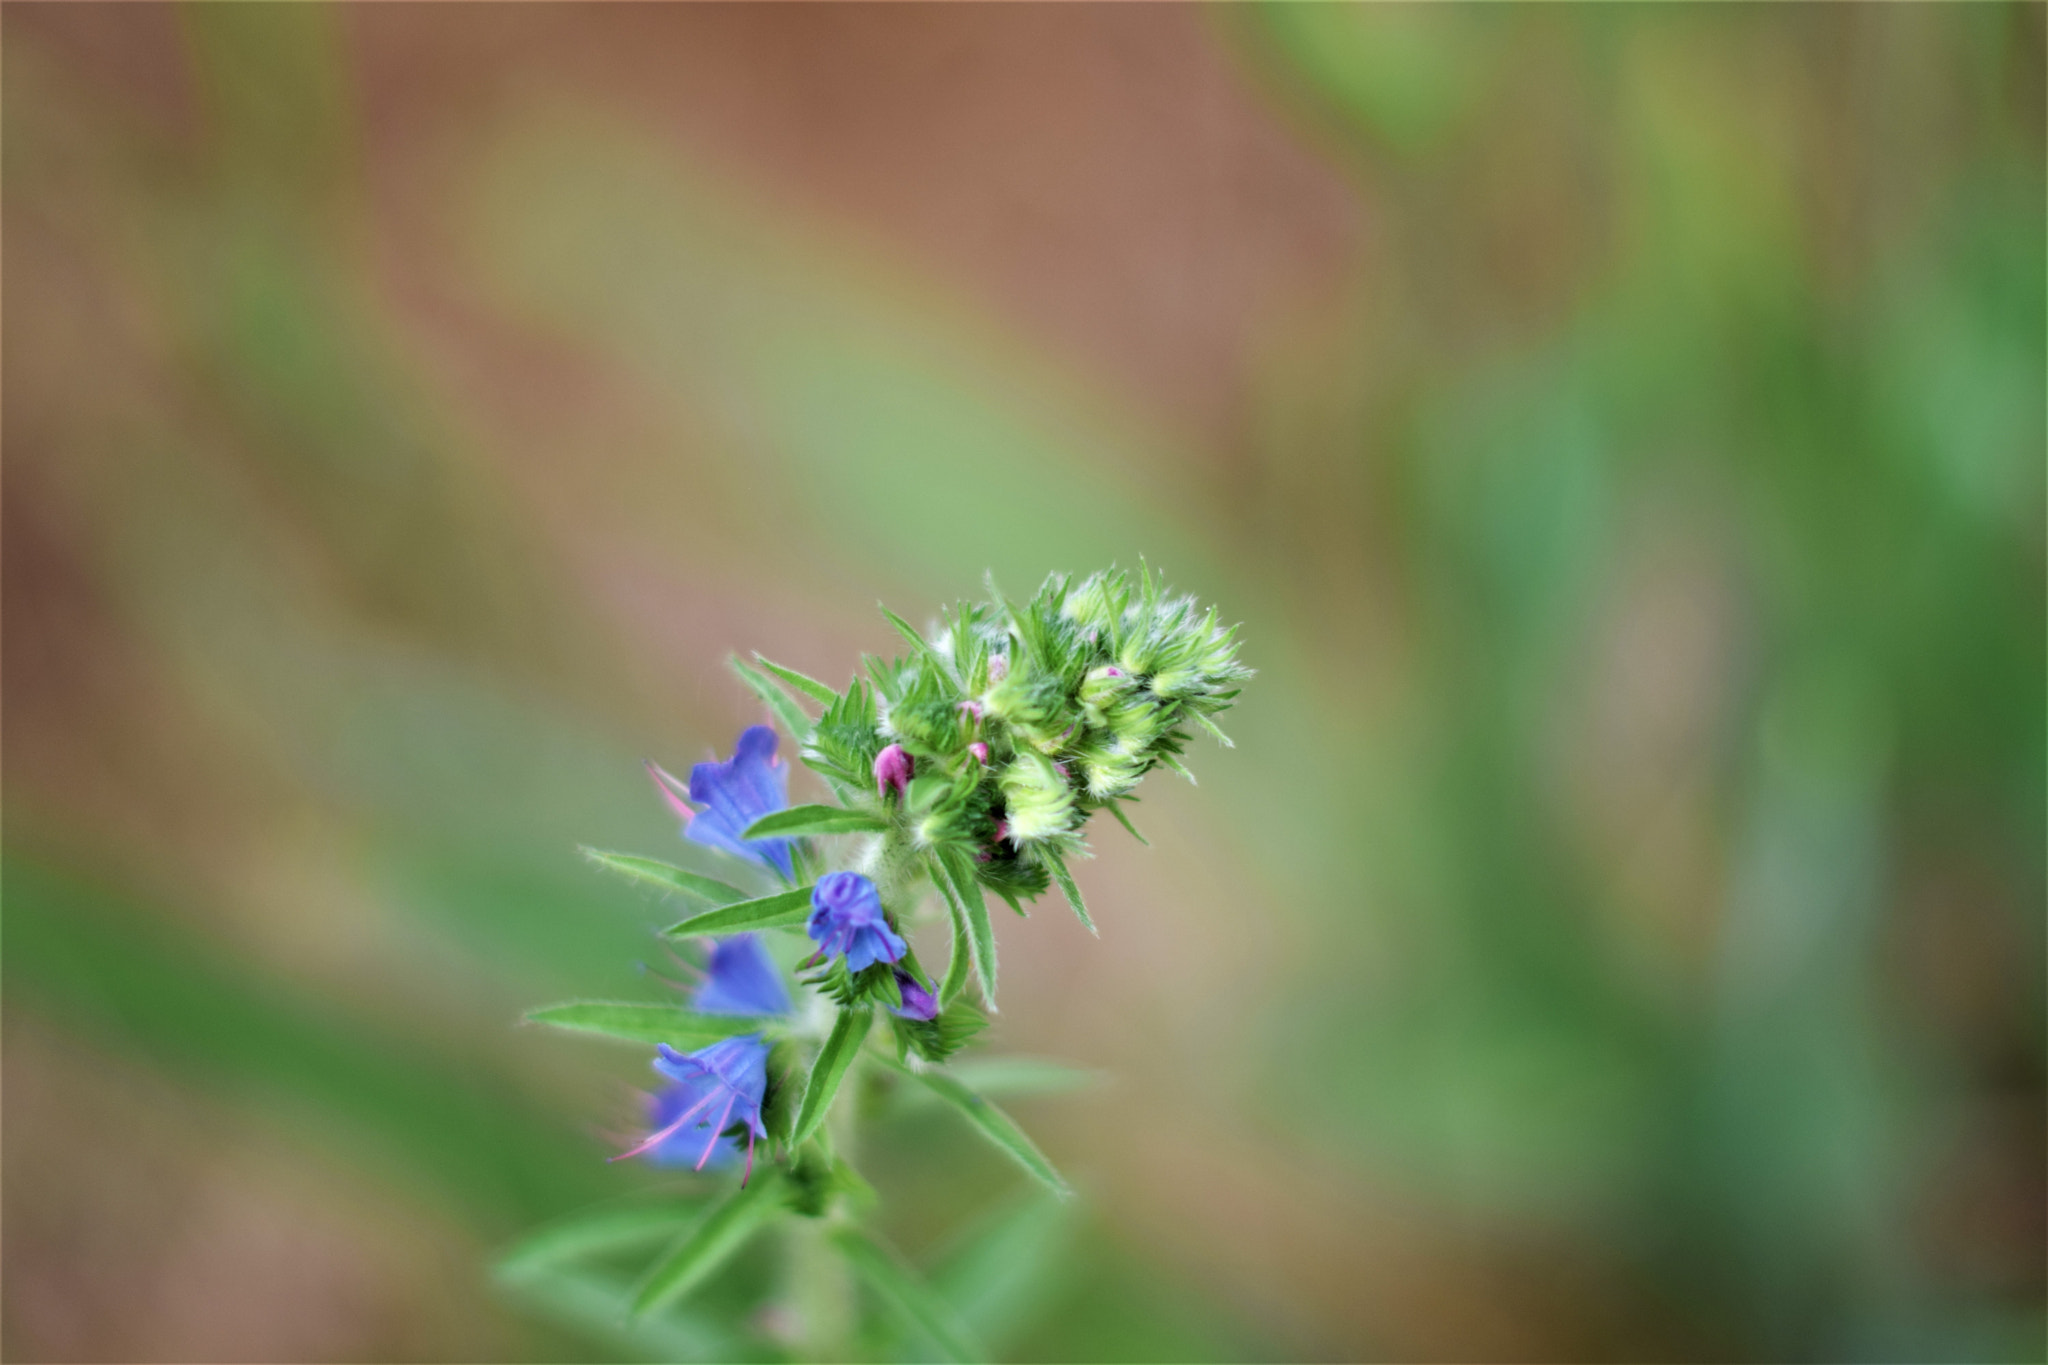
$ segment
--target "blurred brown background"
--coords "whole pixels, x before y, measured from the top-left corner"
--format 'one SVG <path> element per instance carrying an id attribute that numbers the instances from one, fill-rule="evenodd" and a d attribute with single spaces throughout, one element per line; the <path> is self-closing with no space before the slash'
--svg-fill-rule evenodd
<path id="1" fill-rule="evenodd" d="M 1257 679 L 1197 788 L 1148 786 L 1145 850 L 1110 832 L 1082 871 L 1103 939 L 1055 908 L 1004 926 L 1003 1048 L 1101 1067 L 1109 1087 L 1017 1108 L 1089 1197 L 1033 1234 L 976 1326 L 1009 1357 L 1044 1359 L 2037 1359 L 2044 1353 L 2043 6 L 150 6 L 6 4 L 5 45 L 5 1354 L 12 1360 L 612 1359 L 697 1349 L 489 1281 L 490 1254 L 530 1224 L 644 1184 L 596 1136 L 638 1060 L 511 1026 L 547 998 L 635 994 L 666 910 L 578 864 L 582 841 L 684 857 L 636 762 L 690 763 L 757 717 L 721 660 L 752 649 L 834 681 L 892 640 L 875 600 L 918 620 L 951 598 L 1140 556 L 1241 621 Z M 929 1116 L 907 1115 L 868 1159 L 898 1242 L 936 1267 L 961 1226 L 1020 1197 L 1010 1171 Z"/>

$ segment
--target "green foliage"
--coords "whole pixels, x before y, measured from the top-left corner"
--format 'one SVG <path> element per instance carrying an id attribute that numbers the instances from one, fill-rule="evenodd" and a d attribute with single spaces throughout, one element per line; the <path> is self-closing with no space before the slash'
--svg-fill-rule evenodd
<path id="1" fill-rule="evenodd" d="M 1067 868 L 1064 857 L 1056 851 L 1047 851 L 1045 861 L 1076 915 L 1092 934 L 1099 934 L 1087 910 L 1080 890 Z"/>
<path id="2" fill-rule="evenodd" d="M 959 854 L 945 850 L 936 859 L 935 880 L 945 895 L 967 948 L 970 962 L 984 1001 L 992 1011 L 996 1008 L 997 955 L 993 930 L 985 898 L 980 885 Z"/>
<path id="3" fill-rule="evenodd" d="M 886 831 L 889 827 L 888 821 L 866 809 L 821 805 L 802 805 L 771 814 L 756 821 L 745 830 L 742 837 L 747 840 L 777 837 L 791 837 Z"/>
<path id="4" fill-rule="evenodd" d="M 684 937 L 700 935 L 724 935 L 769 929 L 801 926 L 811 913 L 811 887 L 804 887 L 723 906 L 682 921 L 663 931 L 667 937 Z"/>
<path id="5" fill-rule="evenodd" d="M 631 1310 L 635 1316 L 644 1316 L 684 1296 L 726 1262 L 776 1211 L 782 1191 L 779 1175 L 772 1166 L 757 1170 L 750 1182 L 738 1188 L 702 1215 L 648 1268 L 632 1294 Z"/>
<path id="6" fill-rule="evenodd" d="M 879 735 L 875 689 L 856 679 L 819 717 L 801 751 L 802 760 L 834 784 L 842 796 L 871 789 L 873 764 L 884 745 Z"/>
<path id="7" fill-rule="evenodd" d="M 616 1252 L 636 1250 L 669 1242 L 704 1215 L 702 1201 L 661 1200 L 622 1206 L 613 1205 L 584 1211 L 552 1222 L 528 1234 L 502 1254 L 495 1268 L 498 1273 L 522 1279 L 570 1261 Z"/>
<path id="8" fill-rule="evenodd" d="M 746 900 L 746 893 L 723 882 L 654 859 L 584 847 L 580 851 L 591 862 L 636 881 L 694 897 L 715 906 Z"/>
<path id="9" fill-rule="evenodd" d="M 893 1251 L 856 1227 L 843 1226 L 830 1233 L 833 1243 L 861 1278 L 902 1321 L 907 1328 L 924 1333 L 941 1350 L 943 1360 L 954 1362 L 980 1361 L 987 1357 L 953 1307 Z"/>
<path id="10" fill-rule="evenodd" d="M 772 680 L 734 654 L 729 660 L 730 666 L 746 685 L 767 705 L 784 728 L 801 743 L 808 737 L 812 726 L 811 720 L 788 694 Z"/>
<path id="11" fill-rule="evenodd" d="M 757 1028 L 759 1022 L 741 1017 L 698 1014 L 667 1004 L 615 1002 L 570 1002 L 532 1010 L 525 1017 L 530 1021 L 565 1030 L 643 1044 L 664 1042 L 685 1052 L 717 1040 Z"/>
<path id="12" fill-rule="evenodd" d="M 931 1020 L 920 1020 L 896 1016 L 891 1021 L 898 1042 L 899 1056 L 914 1053 L 928 1063 L 937 1064 L 945 1062 L 986 1027 L 987 1017 L 964 998 L 951 998 Z"/>
<path id="13" fill-rule="evenodd" d="M 838 695 L 828 686 L 795 670 L 784 667 L 756 653 L 755 660 L 759 667 L 820 704 L 829 706 Z"/>
<path id="14" fill-rule="evenodd" d="M 964 1117 L 973 1129 L 1062 1199 L 1071 1198 L 1073 1191 L 1050 1162 L 1015 1122 L 1006 1114 L 953 1076 L 941 1070 L 916 1068 L 889 1061 L 890 1066 L 920 1083 Z"/>
<path id="15" fill-rule="evenodd" d="M 812 1066 L 790 1139 L 791 1145 L 799 1147 L 816 1135 L 822 1126 L 841 1084 L 856 1058 L 872 1022 L 872 1012 L 864 1006 L 840 1010 Z"/>

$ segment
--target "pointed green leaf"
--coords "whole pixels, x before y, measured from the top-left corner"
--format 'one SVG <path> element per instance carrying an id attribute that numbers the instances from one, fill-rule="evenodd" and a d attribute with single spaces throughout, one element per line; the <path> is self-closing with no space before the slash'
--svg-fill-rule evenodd
<path id="1" fill-rule="evenodd" d="M 734 654 L 729 659 L 729 664 L 742 680 L 770 709 L 783 726 L 800 744 L 810 736 L 813 722 L 780 686 Z"/>
<path id="2" fill-rule="evenodd" d="M 841 1082 L 858 1054 L 872 1021 L 872 1011 L 866 1007 L 841 1010 L 813 1065 L 797 1116 L 790 1146 L 800 1146 L 812 1137 L 822 1125 Z"/>
<path id="3" fill-rule="evenodd" d="M 984 1002 L 992 1013 L 996 1011 L 997 950 L 986 900 L 981 886 L 964 854 L 952 849 L 941 849 L 938 853 L 938 861 L 946 878 L 951 882 L 966 924 L 972 963 Z"/>
<path id="4" fill-rule="evenodd" d="M 823 705 L 829 706 L 838 700 L 838 693 L 821 682 L 801 673 L 778 664 L 756 653 L 755 658 L 758 665 L 786 683 Z"/>
<path id="5" fill-rule="evenodd" d="M 811 914 L 811 887 L 806 887 L 727 905 L 684 920 L 663 931 L 666 936 L 716 935 L 801 925 Z"/>
<path id="6" fill-rule="evenodd" d="M 953 930 L 948 968 L 939 990 L 938 999 L 942 1008 L 952 1002 L 966 985 L 970 969 L 971 955 L 968 924 L 965 909 L 945 884 L 948 879 L 940 877 L 941 888 L 945 895 Z"/>
<path id="7" fill-rule="evenodd" d="M 917 652 L 923 654 L 932 653 L 931 647 L 921 634 L 906 621 L 884 605 L 878 604 L 879 609 L 888 621 L 913 648 Z"/>
<path id="8" fill-rule="evenodd" d="M 940 1349 L 945 1360 L 955 1362 L 976 1362 L 987 1358 L 953 1307 L 893 1251 L 853 1226 L 841 1226 L 829 1234 L 832 1242 L 859 1276 L 908 1327 L 925 1333 Z"/>
<path id="9" fill-rule="evenodd" d="M 1191 712 L 1192 717 L 1196 723 L 1213 736 L 1224 748 L 1234 748 L 1234 741 L 1206 715 Z"/>
<path id="10" fill-rule="evenodd" d="M 1121 808 L 1121 802 L 1113 801 L 1107 807 L 1120 824 L 1142 845 L 1149 846 L 1149 842 L 1136 828 Z"/>
<path id="11" fill-rule="evenodd" d="M 529 1021 L 558 1028 L 644 1044 L 665 1043 L 687 1050 L 758 1027 L 759 1021 L 737 1016 L 699 1015 L 668 1004 L 652 1003 L 580 1001 L 534 1009 L 525 1016 Z"/>
<path id="12" fill-rule="evenodd" d="M 656 1204 L 606 1208 L 584 1212 L 551 1222 L 529 1234 L 497 1260 L 495 1274 L 512 1278 L 521 1278 L 562 1263 L 669 1240 L 701 1214 L 702 1204 L 666 1201 Z"/>
<path id="13" fill-rule="evenodd" d="M 774 1167 L 757 1168 L 751 1180 L 697 1220 L 645 1273 L 634 1294 L 631 1312 L 640 1317 L 683 1296 L 723 1264 L 781 1205 L 773 1195 L 779 1180 Z"/>
<path id="14" fill-rule="evenodd" d="M 1079 888 L 1067 867 L 1063 856 L 1057 849 L 1049 849 L 1045 851 L 1044 859 L 1061 890 L 1079 918 L 1092 934 L 1099 936 L 1099 932 L 1088 913 Z"/>
<path id="15" fill-rule="evenodd" d="M 886 820 L 872 812 L 855 808 L 817 804 L 797 806 L 762 817 L 747 828 L 741 837 L 746 840 L 885 831 L 889 826 Z"/>
<path id="16" fill-rule="evenodd" d="M 1019 1126 L 1004 1112 L 946 1072 L 933 1069 L 918 1070 L 883 1057 L 883 1063 L 927 1086 L 944 1101 L 959 1111 L 978 1132 L 1063 1199 L 1071 1197 L 1072 1189 Z"/>
<path id="17" fill-rule="evenodd" d="M 632 879 L 695 897 L 714 906 L 746 900 L 746 893 L 723 882 L 654 859 L 584 847 L 580 851 L 591 862 Z"/>

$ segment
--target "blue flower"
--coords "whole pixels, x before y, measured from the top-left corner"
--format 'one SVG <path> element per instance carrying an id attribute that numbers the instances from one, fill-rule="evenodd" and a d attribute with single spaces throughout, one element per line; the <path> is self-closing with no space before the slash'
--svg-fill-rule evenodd
<path id="1" fill-rule="evenodd" d="M 695 810 L 683 800 L 684 784 L 651 762 L 648 770 L 668 803 L 684 821 L 684 836 L 692 841 L 739 855 L 776 871 L 787 880 L 794 874 L 789 840 L 780 838 L 744 840 L 739 836 L 756 820 L 787 808 L 788 769 L 776 756 L 778 737 L 768 726 L 753 726 L 739 735 L 732 760 L 695 764 L 686 790 L 689 801 L 699 803 Z"/>
<path id="2" fill-rule="evenodd" d="M 691 1000 L 692 1008 L 703 1014 L 757 1016 L 789 1014 L 792 1005 L 775 965 L 756 934 L 747 933 L 720 940 L 713 948 L 705 980 L 697 988 Z"/>
<path id="3" fill-rule="evenodd" d="M 820 878 L 812 893 L 813 910 L 806 928 L 811 939 L 818 943 L 821 955 L 845 955 L 847 970 L 858 972 L 879 961 L 896 962 L 907 952 L 907 943 L 888 925 L 874 882 L 859 873 L 831 872 Z"/>
<path id="4" fill-rule="evenodd" d="M 899 1017 L 919 1021 L 929 1021 L 939 1014 L 939 1004 L 934 994 L 908 972 L 897 967 L 894 976 L 901 1000 L 900 1007 L 892 1007 L 891 1012 Z"/>
<path id="5" fill-rule="evenodd" d="M 662 1044 L 653 1067 L 671 1083 L 652 1098 L 650 1108 L 651 1134 L 612 1161 L 646 1154 L 657 1165 L 691 1164 L 700 1171 L 716 1157 L 722 1164 L 737 1155 L 737 1141 L 723 1134 L 736 1123 L 745 1127 L 747 1172 L 750 1177 L 755 1139 L 767 1136 L 760 1110 L 765 1096 L 768 1045 L 759 1034 L 751 1033 L 719 1041 L 688 1055 Z"/>

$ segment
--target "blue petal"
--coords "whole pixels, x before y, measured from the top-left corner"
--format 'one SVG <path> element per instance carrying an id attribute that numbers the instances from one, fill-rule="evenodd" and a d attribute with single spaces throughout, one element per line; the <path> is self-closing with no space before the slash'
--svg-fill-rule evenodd
<path id="1" fill-rule="evenodd" d="M 789 1013 L 792 1005 L 774 964 L 756 934 L 742 934 L 720 941 L 713 949 L 706 979 L 693 996 L 692 1007 L 700 1013 L 727 1015 L 781 1015 Z"/>
<path id="2" fill-rule="evenodd" d="M 690 798 L 702 806 L 684 832 L 690 840 L 745 857 L 788 877 L 794 874 L 788 839 L 741 840 L 740 835 L 756 820 L 787 808 L 788 766 L 773 762 L 778 745 L 777 735 L 767 726 L 752 726 L 740 735 L 731 761 L 700 763 L 693 768 L 689 784 Z"/>

